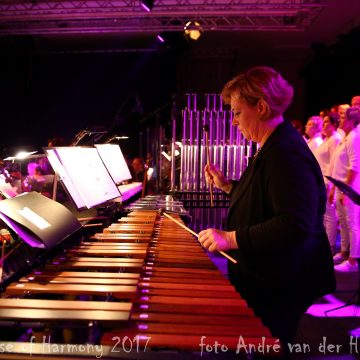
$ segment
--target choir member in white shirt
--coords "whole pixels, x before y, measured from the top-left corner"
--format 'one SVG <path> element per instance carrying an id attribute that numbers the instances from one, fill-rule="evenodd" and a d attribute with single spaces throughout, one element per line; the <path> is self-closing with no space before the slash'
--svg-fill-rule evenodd
<path id="1" fill-rule="evenodd" d="M 319 116 L 313 116 L 308 119 L 308 120 L 305 127 L 305 132 L 309 139 L 307 143 L 311 151 L 314 153 L 314 150 L 320 146 L 323 142 L 323 140 L 321 134 L 322 128 L 323 118 Z"/>
<path id="2" fill-rule="evenodd" d="M 340 117 L 340 123 L 339 127 L 344 131 L 345 136 L 341 141 L 335 151 L 332 177 L 343 182 L 352 187 L 355 191 L 360 192 L 360 132 L 355 129 L 360 120 L 360 108 L 355 107 L 351 107 L 346 110 L 345 116 Z M 336 209 L 339 220 L 341 240 L 341 252 L 334 256 L 334 261 L 343 260 L 339 265 L 335 266 L 335 270 L 345 272 L 354 271 L 358 271 L 358 260 L 360 257 L 360 207 L 355 204 L 348 198 L 337 188 L 335 189 Z M 333 190 L 330 195 L 330 199 L 335 195 Z"/>
<path id="3" fill-rule="evenodd" d="M 323 117 L 323 128 L 322 133 L 324 137 L 324 141 L 319 147 L 314 150 L 314 154 L 319 164 L 323 174 L 328 196 L 332 185 L 325 176 L 331 176 L 333 171 L 335 149 L 341 141 L 341 137 L 337 130 L 339 123 L 339 115 L 335 112 L 331 112 Z M 329 196 L 326 206 L 326 211 L 324 215 L 324 224 L 332 251 L 335 255 L 335 250 L 337 233 L 338 223 L 334 201 L 329 202 Z"/>

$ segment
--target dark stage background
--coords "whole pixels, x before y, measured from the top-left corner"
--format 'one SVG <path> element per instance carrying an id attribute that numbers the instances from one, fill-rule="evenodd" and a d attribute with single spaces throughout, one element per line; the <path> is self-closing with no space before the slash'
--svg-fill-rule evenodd
<path id="1" fill-rule="evenodd" d="M 337 103 L 350 102 L 352 96 L 360 93 L 360 32 L 357 28 L 342 36 L 332 45 L 312 44 L 307 51 L 309 55 L 305 59 L 298 56 L 301 49 L 297 51 L 269 52 L 262 43 L 252 45 L 248 52 L 241 43 L 225 48 L 203 48 L 201 41 L 192 43 L 181 41 L 161 49 L 156 43 L 141 49 L 125 49 L 113 44 L 105 46 L 97 39 L 91 49 L 84 47 L 85 39 L 76 39 L 69 48 L 66 39 L 43 39 L 30 36 L 0 37 L 0 106 L 2 158 L 12 154 L 14 147 L 23 145 L 39 148 L 46 145 L 50 137 L 61 136 L 69 143 L 81 129 L 109 130 L 111 134 L 128 135 L 130 139 L 121 143 L 124 152 L 130 156 L 139 155 L 139 134 L 149 127 L 156 128 L 161 125 L 169 138 L 171 116 L 181 117 L 180 110 L 184 105 L 184 94 L 188 92 L 205 93 L 219 92 L 225 82 L 240 71 L 255 65 L 266 65 L 276 67 L 295 86 L 295 99 L 286 115 L 290 118 L 297 118 L 305 122 L 307 117 L 318 113 L 321 109 Z M 140 155 L 146 155 L 144 146 Z M 88 45 L 93 39 L 86 39 Z"/>

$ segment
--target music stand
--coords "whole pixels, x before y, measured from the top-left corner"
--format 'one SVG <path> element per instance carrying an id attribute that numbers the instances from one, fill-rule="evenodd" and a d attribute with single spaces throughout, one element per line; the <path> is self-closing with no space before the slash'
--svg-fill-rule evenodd
<path id="1" fill-rule="evenodd" d="M 339 180 L 335 179 L 330 176 L 325 176 L 328 180 L 332 182 L 341 191 L 348 197 L 357 205 L 360 206 L 360 194 L 355 191 L 352 187 L 345 183 Z M 349 300 L 347 300 L 345 304 L 330 310 L 325 311 L 325 315 L 330 312 L 341 309 L 354 304 L 358 307 L 360 306 L 360 258 L 357 259 L 357 260 L 359 272 L 359 279 L 358 290 L 353 294 Z M 357 298 L 357 301 L 354 300 Z"/>
<path id="2" fill-rule="evenodd" d="M 50 163 L 53 167 L 60 180 L 76 206 L 79 211 L 85 207 L 89 209 L 105 202 L 119 197 L 121 194 L 101 159 L 95 147 L 54 147 L 54 148 L 44 148 Z"/>
<path id="3" fill-rule="evenodd" d="M 94 144 L 104 164 L 115 183 L 118 186 L 124 181 L 132 178 L 131 174 L 125 159 L 122 153 L 120 146 L 116 144 Z"/>

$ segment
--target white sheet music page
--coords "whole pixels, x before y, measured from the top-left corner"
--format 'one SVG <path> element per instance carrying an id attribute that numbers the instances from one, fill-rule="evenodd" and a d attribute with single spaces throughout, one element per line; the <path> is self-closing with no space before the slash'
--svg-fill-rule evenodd
<path id="1" fill-rule="evenodd" d="M 78 191 L 87 208 L 89 208 L 120 196 L 120 193 L 118 189 L 103 163 L 96 149 L 97 148 L 75 147 L 65 147 L 56 149 L 62 163 L 66 169 L 74 185 Z"/>
<path id="2" fill-rule="evenodd" d="M 45 152 L 51 165 L 55 171 L 66 188 L 66 189 L 74 202 L 78 209 L 84 208 L 86 205 L 74 184 L 73 183 L 67 171 L 61 162 L 57 154 L 56 149 L 45 149 Z"/>
<path id="3" fill-rule="evenodd" d="M 109 172 L 115 183 L 118 185 L 125 180 L 131 179 L 132 177 L 124 157 L 121 150 L 120 146 L 116 144 L 96 144 L 95 146 L 101 158 Z"/>

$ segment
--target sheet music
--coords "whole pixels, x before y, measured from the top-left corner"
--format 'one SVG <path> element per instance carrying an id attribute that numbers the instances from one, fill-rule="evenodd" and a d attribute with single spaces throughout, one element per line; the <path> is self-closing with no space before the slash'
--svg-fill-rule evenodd
<path id="1" fill-rule="evenodd" d="M 120 196 L 120 192 L 119 191 L 104 165 L 96 149 L 97 148 L 75 147 L 60 147 L 55 150 L 79 194 L 87 207 L 89 208 Z"/>
<path id="2" fill-rule="evenodd" d="M 125 180 L 131 179 L 132 177 L 124 157 L 122 153 L 119 145 L 113 144 L 96 144 L 95 146 L 101 158 L 109 172 L 115 183 L 118 185 Z"/>
<path id="3" fill-rule="evenodd" d="M 78 209 L 86 207 L 85 203 L 79 193 L 72 181 L 63 165 L 58 157 L 55 149 L 44 149 L 50 163 L 53 168 L 66 188 L 68 192 L 75 204 Z"/>

